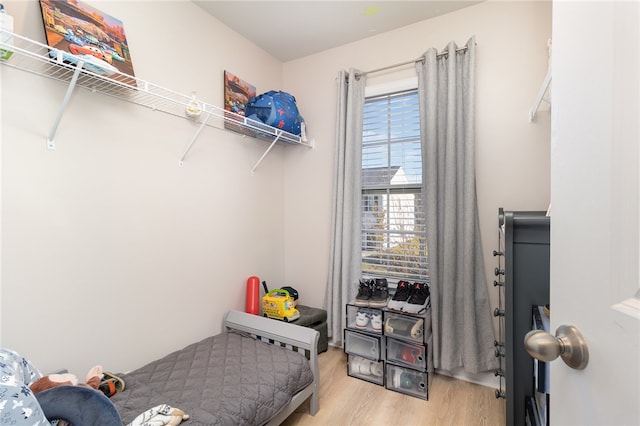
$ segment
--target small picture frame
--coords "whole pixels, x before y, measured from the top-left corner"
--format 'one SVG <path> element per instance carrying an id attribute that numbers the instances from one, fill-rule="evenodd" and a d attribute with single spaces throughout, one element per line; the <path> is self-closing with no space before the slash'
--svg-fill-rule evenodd
<path id="1" fill-rule="evenodd" d="M 231 120 L 225 120 L 225 128 L 231 130 L 244 134 L 253 136 L 254 132 L 242 126 L 234 124 L 232 120 L 241 121 L 245 111 L 246 105 L 250 98 L 256 96 L 256 87 L 230 72 L 225 70 L 224 73 L 224 110 L 233 113 L 225 116 Z"/>

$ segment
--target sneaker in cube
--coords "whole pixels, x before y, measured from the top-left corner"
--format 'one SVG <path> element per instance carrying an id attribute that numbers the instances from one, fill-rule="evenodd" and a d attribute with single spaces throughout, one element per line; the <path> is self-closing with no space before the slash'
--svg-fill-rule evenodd
<path id="1" fill-rule="evenodd" d="M 359 310 L 356 314 L 356 319 L 355 326 L 358 328 L 362 329 L 366 328 L 369 322 L 369 315 L 363 310 Z"/>
<path id="2" fill-rule="evenodd" d="M 401 378 L 401 374 L 402 372 L 399 367 L 398 369 L 396 366 L 393 371 L 392 384 L 394 388 L 400 388 Z"/>
<path id="3" fill-rule="evenodd" d="M 371 326 L 374 332 L 382 332 L 382 315 L 380 312 L 376 312 L 371 314 Z"/>
<path id="4" fill-rule="evenodd" d="M 370 369 L 371 374 L 378 377 L 382 377 L 383 375 L 383 367 L 382 363 L 375 362 L 371 362 Z"/>
<path id="5" fill-rule="evenodd" d="M 351 362 L 351 368 L 352 372 L 364 375 L 370 375 L 371 373 L 370 368 L 371 370 L 371 362 L 364 358 L 358 356 L 354 356 Z"/>

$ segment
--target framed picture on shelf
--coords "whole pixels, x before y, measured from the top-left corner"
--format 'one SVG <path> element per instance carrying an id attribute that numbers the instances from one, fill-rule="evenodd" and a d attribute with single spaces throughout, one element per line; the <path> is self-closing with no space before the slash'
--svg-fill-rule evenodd
<path id="1" fill-rule="evenodd" d="M 39 0 L 44 24 L 47 45 L 62 52 L 62 60 L 67 63 L 78 64 L 81 60 L 84 68 L 94 73 L 105 76 L 129 85 L 135 85 L 133 65 L 122 21 L 99 10 L 79 0 Z M 56 58 L 59 54 L 56 50 L 51 50 L 49 55 Z"/>
<path id="2" fill-rule="evenodd" d="M 224 110 L 234 114 L 225 114 L 230 120 L 225 120 L 225 128 L 244 134 L 253 136 L 254 132 L 239 125 L 235 125 L 231 120 L 241 121 L 244 116 L 244 111 L 247 103 L 250 98 L 256 95 L 256 87 L 226 70 L 224 72 Z"/>

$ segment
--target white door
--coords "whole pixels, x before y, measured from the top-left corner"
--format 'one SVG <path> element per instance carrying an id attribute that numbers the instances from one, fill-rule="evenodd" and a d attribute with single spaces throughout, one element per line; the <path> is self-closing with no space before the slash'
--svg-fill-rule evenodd
<path id="1" fill-rule="evenodd" d="M 575 325 L 587 340 L 590 353 L 589 365 L 583 370 L 572 370 L 560 358 L 551 363 L 550 420 L 553 425 L 640 425 L 640 320 L 637 316 L 638 310 L 625 313 L 615 309 L 614 305 L 637 294 L 639 286 L 639 178 L 640 108 L 639 1 L 572 1 L 558 0 L 553 4 L 551 211 L 551 332 L 561 325 Z"/>

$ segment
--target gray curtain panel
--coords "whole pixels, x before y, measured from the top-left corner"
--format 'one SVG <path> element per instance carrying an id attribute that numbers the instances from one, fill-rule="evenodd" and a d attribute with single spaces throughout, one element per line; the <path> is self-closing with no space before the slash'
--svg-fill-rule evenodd
<path id="1" fill-rule="evenodd" d="M 459 49 L 452 41 L 439 56 L 436 49 L 429 49 L 417 65 L 422 133 L 423 179 L 425 194 L 433 334 L 433 361 L 436 368 L 450 371 L 460 367 L 473 373 L 495 369 L 498 365 L 493 346 L 494 338 L 479 228 L 475 181 L 475 133 L 474 129 L 475 37 L 466 43 L 466 49 Z"/>
<path id="2" fill-rule="evenodd" d="M 328 335 L 332 344 L 342 346 L 342 332 L 346 325 L 346 304 L 354 299 L 361 272 L 361 157 L 363 113 L 366 76 L 356 77 L 359 71 L 352 69 L 348 72 L 343 70 L 338 75 L 338 86 L 336 137 L 336 149 L 334 167 L 334 180 L 330 255 L 328 283 L 326 288 L 325 301 L 327 312 Z"/>

